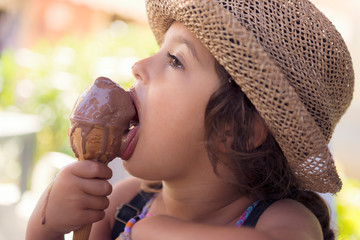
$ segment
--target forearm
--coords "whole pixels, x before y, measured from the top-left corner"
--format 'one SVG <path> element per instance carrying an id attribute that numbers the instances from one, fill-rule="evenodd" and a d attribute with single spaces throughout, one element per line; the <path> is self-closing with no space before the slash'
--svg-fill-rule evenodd
<path id="1" fill-rule="evenodd" d="M 240 228 L 224 226 L 218 226 L 188 222 L 182 221 L 174 218 L 163 216 L 156 216 L 154 217 L 146 218 L 136 223 L 133 228 L 132 233 L 132 240 L 166 240 L 170 239 L 175 240 L 192 239 L 196 240 L 200 239 L 215 240 L 221 239 L 232 240 L 250 239 L 257 240 L 271 240 L 272 238 L 261 232 L 247 228 Z"/>

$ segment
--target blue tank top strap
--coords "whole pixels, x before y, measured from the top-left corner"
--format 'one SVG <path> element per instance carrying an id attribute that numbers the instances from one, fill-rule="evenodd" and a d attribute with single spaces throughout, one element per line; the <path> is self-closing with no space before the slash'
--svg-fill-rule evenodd
<path id="1" fill-rule="evenodd" d="M 259 201 L 255 202 L 256 204 L 250 211 L 250 212 L 247 216 L 247 217 L 243 223 L 242 226 L 250 227 L 254 228 L 256 225 L 260 217 L 269 206 L 273 204 L 276 200 L 271 200 L 269 201 Z M 249 208 L 253 206 L 252 204 Z"/>
<path id="2" fill-rule="evenodd" d="M 258 205 L 259 201 L 256 201 L 252 203 L 242 214 L 239 218 L 239 219 L 236 223 L 236 227 L 241 227 L 249 216 L 255 207 Z"/>
<path id="3" fill-rule="evenodd" d="M 111 238 L 114 240 L 120 235 L 120 233 L 124 231 L 125 226 L 129 220 L 136 216 L 140 214 L 144 211 L 144 205 L 146 210 L 148 207 L 147 205 L 153 198 L 155 194 L 143 191 L 140 191 L 129 203 L 125 203 L 120 207 L 118 209 L 115 215 L 115 219 L 114 224 L 112 231 Z"/>

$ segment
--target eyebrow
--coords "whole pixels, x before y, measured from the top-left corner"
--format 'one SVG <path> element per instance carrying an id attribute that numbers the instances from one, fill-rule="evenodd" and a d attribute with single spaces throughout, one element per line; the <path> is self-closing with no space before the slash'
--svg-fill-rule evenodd
<path id="1" fill-rule="evenodd" d="M 200 61 L 196 50 L 192 43 L 188 41 L 188 40 L 183 37 L 178 35 L 179 36 L 175 36 L 173 40 L 178 43 L 183 44 L 185 44 L 187 46 L 191 53 L 194 58 L 200 63 L 202 62 Z"/>

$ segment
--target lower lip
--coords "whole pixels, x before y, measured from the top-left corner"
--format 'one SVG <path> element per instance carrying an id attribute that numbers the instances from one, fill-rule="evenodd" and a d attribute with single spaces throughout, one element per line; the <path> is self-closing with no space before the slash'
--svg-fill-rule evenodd
<path id="1" fill-rule="evenodd" d="M 124 137 L 123 141 L 123 145 L 122 149 L 124 149 L 121 151 L 120 158 L 123 160 L 129 160 L 132 155 L 134 151 L 138 140 L 137 133 L 139 126 L 136 126 L 128 132 L 128 134 Z"/>

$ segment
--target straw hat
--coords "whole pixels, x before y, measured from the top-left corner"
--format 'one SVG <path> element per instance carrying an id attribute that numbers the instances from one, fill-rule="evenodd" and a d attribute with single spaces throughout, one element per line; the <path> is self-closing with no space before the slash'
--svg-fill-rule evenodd
<path id="1" fill-rule="evenodd" d="M 351 102 L 354 85 L 354 75 L 351 58 L 343 39 L 332 24 L 313 4 L 306 0 L 178 0 L 147 0 L 146 5 L 150 25 L 159 44 L 165 33 L 173 21 L 181 22 L 205 45 L 216 59 L 226 69 L 257 109 L 277 141 L 299 181 L 301 188 L 312 191 L 337 193 L 341 188 L 342 183 L 337 173 L 332 156 L 328 148 L 328 144 L 336 124 Z"/>

